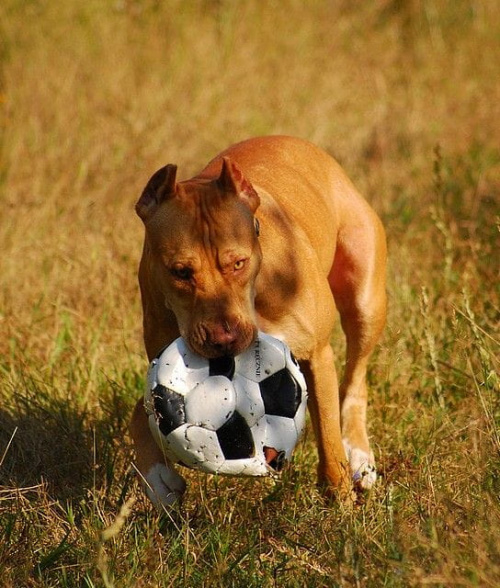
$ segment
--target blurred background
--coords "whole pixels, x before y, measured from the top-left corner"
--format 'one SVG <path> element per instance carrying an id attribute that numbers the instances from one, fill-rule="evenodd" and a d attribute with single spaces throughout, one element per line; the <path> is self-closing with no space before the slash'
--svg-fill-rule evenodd
<path id="1" fill-rule="evenodd" d="M 499 9 L 496 1 L 380 0 L 372 2 L 314 1 L 261 2 L 146 0 L 67 2 L 6 0 L 1 6 L 1 63 L 0 92 L 2 152 L 0 195 L 2 206 L 2 327 L 9 330 L 0 345 L 22 336 L 49 354 L 62 315 L 69 321 L 75 311 L 93 323 L 109 316 L 109 328 L 100 337 L 125 338 L 132 346 L 137 321 L 134 273 L 140 249 L 141 229 L 132 207 L 149 175 L 166 162 L 178 163 L 182 179 L 189 177 L 225 146 L 253 135 L 285 133 L 309 139 L 334 154 L 386 222 L 391 242 L 397 242 L 435 202 L 435 165 L 465 184 L 464 194 L 446 193 L 462 215 L 492 214 L 492 200 L 498 196 L 500 95 L 499 82 Z M 398 264 L 398 274 L 415 272 Z"/>

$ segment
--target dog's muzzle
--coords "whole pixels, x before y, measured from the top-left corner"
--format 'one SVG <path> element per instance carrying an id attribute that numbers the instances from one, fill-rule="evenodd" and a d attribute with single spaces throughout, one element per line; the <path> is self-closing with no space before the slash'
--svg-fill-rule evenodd
<path id="1" fill-rule="evenodd" d="M 198 354 L 209 359 L 225 356 L 235 356 L 246 350 L 252 343 L 257 335 L 257 328 L 253 324 L 236 321 L 231 322 L 225 320 L 212 324 L 205 324 L 199 325 L 191 332 L 187 338 L 188 344 L 193 351 Z"/>

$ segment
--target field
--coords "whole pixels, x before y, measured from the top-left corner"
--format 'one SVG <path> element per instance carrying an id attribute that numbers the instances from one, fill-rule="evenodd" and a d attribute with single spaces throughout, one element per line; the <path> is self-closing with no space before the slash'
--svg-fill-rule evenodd
<path id="1" fill-rule="evenodd" d="M 268 587 L 380 586 L 493 587 L 500 586 L 500 304 L 499 293 L 500 161 L 500 4 L 494 0 L 416 0 L 332 1 L 130 0 L 108 1 L 3 0 L 0 7 L 0 555 L 1 587 Z M 134 402 L 143 392 L 146 367 L 136 273 L 142 242 L 142 227 L 133 206 L 150 174 L 166 162 L 178 163 L 180 177 L 188 177 L 225 146 L 251 135 L 287 133 L 312 140 L 334 155 L 380 215 L 387 229 L 390 260 L 388 271 L 389 314 L 387 328 L 370 366 L 370 430 L 380 470 L 379 483 L 363 503 L 351 508 L 324 500 L 315 483 L 316 455 L 309 427 L 292 466 L 278 482 L 208 477 L 188 471 L 189 487 L 182 517 L 174 522 L 159 518 L 144 497 L 136 476 L 127 424 Z M 341 366 L 343 346 L 340 329 L 333 336 Z"/>

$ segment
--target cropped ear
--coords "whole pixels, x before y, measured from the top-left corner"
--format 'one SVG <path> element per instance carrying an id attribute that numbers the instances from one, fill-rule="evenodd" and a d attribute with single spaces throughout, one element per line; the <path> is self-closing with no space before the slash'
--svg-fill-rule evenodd
<path id="1" fill-rule="evenodd" d="M 135 206 L 135 210 L 140 217 L 145 220 L 157 206 L 167 199 L 175 195 L 177 166 L 173 164 L 168 164 L 155 172 L 148 182 Z"/>
<path id="2" fill-rule="evenodd" d="M 250 182 L 246 179 L 238 166 L 228 157 L 223 157 L 222 162 L 222 170 L 217 182 L 220 188 L 226 192 L 236 194 L 250 209 L 254 214 L 260 203 L 260 198 Z"/>

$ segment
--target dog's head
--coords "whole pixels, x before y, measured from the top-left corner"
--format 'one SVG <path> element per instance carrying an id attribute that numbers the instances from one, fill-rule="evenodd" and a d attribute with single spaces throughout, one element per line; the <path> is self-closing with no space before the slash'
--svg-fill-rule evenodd
<path id="1" fill-rule="evenodd" d="M 239 354 L 251 344 L 257 332 L 254 304 L 254 283 L 260 267 L 262 256 L 258 238 L 258 222 L 254 216 L 260 202 L 258 194 L 234 162 L 224 157 L 221 161 L 220 175 L 216 178 L 197 177 L 183 182 L 176 183 L 176 166 L 170 164 L 157 171 L 149 181 L 136 205 L 136 211 L 143 221 L 146 229 L 143 263 L 147 265 L 148 284 L 141 287 L 153 288 L 156 299 L 175 315 L 180 333 L 193 351 L 207 358 Z"/>

